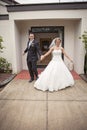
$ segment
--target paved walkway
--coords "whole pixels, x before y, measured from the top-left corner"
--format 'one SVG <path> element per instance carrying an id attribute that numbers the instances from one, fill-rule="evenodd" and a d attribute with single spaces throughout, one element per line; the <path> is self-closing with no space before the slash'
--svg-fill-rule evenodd
<path id="1" fill-rule="evenodd" d="M 33 86 L 34 82 L 30 83 L 28 83 L 28 80 L 14 79 L 0 92 L 0 130 L 87 130 L 87 83 L 82 80 L 76 80 L 75 83 L 74 87 L 70 87 L 60 91 L 51 93 L 52 92 L 44 92 L 36 90 Z"/>

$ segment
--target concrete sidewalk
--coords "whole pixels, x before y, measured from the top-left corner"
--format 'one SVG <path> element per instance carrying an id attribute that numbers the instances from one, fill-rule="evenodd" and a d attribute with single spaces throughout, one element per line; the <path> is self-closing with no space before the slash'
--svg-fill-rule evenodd
<path id="1" fill-rule="evenodd" d="M 51 93 L 52 92 L 44 92 L 36 90 L 33 86 L 34 82 L 30 83 L 28 83 L 28 80 L 14 79 L 0 92 L 0 130 L 87 130 L 87 83 L 82 80 L 76 80 L 75 83 L 74 87 L 70 87 L 60 91 Z"/>

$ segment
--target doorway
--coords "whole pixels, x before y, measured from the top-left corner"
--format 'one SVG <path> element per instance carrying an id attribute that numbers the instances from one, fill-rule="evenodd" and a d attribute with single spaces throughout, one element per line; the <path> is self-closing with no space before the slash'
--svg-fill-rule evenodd
<path id="1" fill-rule="evenodd" d="M 62 47 L 64 47 L 64 26 L 37 26 L 35 27 L 35 26 L 30 28 L 32 29 L 28 31 L 30 31 L 34 33 L 35 34 L 35 38 L 39 41 L 41 52 L 42 50 L 42 54 L 45 54 L 49 49 L 49 47 L 52 41 L 55 37 L 60 37 L 62 42 Z M 39 66 L 37 67 L 42 67 L 47 65 L 50 61 L 52 57 L 50 54 L 49 56 L 45 58 L 46 59 L 41 62 L 38 61 L 37 65 Z M 63 59 L 63 54 L 62 57 Z"/>

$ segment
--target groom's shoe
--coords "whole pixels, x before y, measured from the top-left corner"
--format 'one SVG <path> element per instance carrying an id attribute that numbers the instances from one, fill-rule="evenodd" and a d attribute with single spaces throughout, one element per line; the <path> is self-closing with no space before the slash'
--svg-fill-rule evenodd
<path id="1" fill-rule="evenodd" d="M 36 77 L 36 81 L 38 78 L 40 77 Z"/>
<path id="2" fill-rule="evenodd" d="M 36 77 L 36 81 L 38 78 L 40 77 Z"/>
<path id="3" fill-rule="evenodd" d="M 31 82 L 35 79 L 30 79 L 29 82 Z"/>

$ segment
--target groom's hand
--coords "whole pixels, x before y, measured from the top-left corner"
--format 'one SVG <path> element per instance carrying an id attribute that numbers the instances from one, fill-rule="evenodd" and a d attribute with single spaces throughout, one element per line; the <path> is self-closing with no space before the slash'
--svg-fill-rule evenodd
<path id="1" fill-rule="evenodd" d="M 25 55 L 24 51 L 22 55 Z"/>

